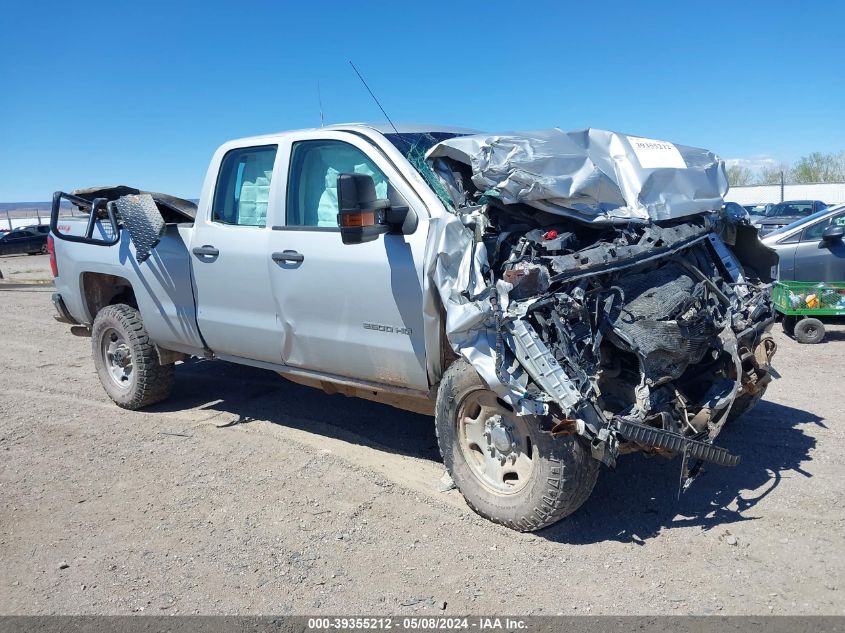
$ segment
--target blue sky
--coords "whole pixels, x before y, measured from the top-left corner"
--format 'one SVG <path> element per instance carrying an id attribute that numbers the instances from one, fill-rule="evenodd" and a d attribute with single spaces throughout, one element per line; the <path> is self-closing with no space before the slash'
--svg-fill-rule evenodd
<path id="1" fill-rule="evenodd" d="M 845 151 L 845 3 L 835 2 L 477 2 L 328 2 L 324 1 L 164 2 L 30 2 L 6 2 L 0 29 L 0 201 L 47 200 L 55 189 L 119 183 L 191 197 L 197 196 L 209 158 L 217 145 L 234 137 L 319 125 L 318 80 L 327 123 L 382 119 L 381 115 L 347 63 L 352 58 L 395 121 L 444 123 L 495 131 L 557 126 L 567 129 L 599 127 L 706 147 L 726 158 L 792 160 L 811 151 Z"/>

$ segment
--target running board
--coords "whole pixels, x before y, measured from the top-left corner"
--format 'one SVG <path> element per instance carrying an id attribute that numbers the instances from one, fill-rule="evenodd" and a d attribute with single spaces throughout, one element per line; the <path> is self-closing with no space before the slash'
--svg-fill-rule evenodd
<path id="1" fill-rule="evenodd" d="M 689 458 L 708 462 L 723 466 L 732 467 L 738 465 L 741 456 L 730 454 L 726 449 L 704 442 L 690 439 L 673 432 L 639 424 L 625 420 L 617 419 L 615 425 L 618 433 L 628 440 L 645 446 L 658 448 L 679 453 L 686 453 Z"/>

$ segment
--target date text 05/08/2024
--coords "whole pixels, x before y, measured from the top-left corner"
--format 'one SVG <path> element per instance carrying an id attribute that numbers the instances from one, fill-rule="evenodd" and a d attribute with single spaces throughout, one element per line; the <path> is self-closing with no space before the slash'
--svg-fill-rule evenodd
<path id="1" fill-rule="evenodd" d="M 321 617 L 308 619 L 308 629 L 317 631 L 322 630 L 397 630 L 401 631 L 424 630 L 503 630 L 508 631 L 523 630 L 527 628 L 527 623 L 523 619 L 507 617 L 459 617 L 410 616 L 401 618 L 385 617 Z"/>

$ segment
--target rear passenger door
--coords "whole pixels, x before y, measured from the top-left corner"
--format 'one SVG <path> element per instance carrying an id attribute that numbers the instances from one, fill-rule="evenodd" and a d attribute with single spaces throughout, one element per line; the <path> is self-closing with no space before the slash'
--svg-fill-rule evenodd
<path id="1" fill-rule="evenodd" d="M 204 192 L 205 208 L 199 209 L 193 233 L 191 248 L 199 329 L 208 347 L 219 356 L 240 358 L 279 364 L 281 360 L 281 341 L 273 297 L 270 288 L 268 265 L 268 234 L 267 217 L 271 207 L 275 182 L 273 177 L 278 151 L 276 143 L 258 146 L 234 147 L 224 151 L 215 183 L 205 183 Z"/>
<path id="2" fill-rule="evenodd" d="M 271 268 L 270 277 L 283 331 L 283 360 L 289 366 L 363 380 L 421 389 L 428 389 L 424 345 L 423 302 L 423 260 L 428 228 L 428 213 L 414 191 L 388 159 L 366 141 L 356 135 L 338 131 L 323 131 L 292 136 L 290 145 L 280 149 L 288 157 L 289 165 L 284 197 L 284 214 L 270 233 Z M 373 177 L 377 196 L 403 202 L 417 215 L 419 224 L 411 235 L 389 234 L 364 244 L 343 245 L 337 221 L 338 208 L 336 183 L 338 173 L 363 173 Z"/>

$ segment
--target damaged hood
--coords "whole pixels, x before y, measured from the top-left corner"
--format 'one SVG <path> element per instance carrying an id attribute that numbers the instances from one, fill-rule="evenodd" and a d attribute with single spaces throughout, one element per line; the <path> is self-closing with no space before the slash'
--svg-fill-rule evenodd
<path id="1" fill-rule="evenodd" d="M 570 132 L 553 128 L 535 131 L 461 136 L 441 142 L 431 148 L 425 157 L 430 160 L 445 158 L 471 166 L 473 184 L 489 196 L 498 198 L 506 204 L 522 203 L 543 211 L 570 217 L 589 223 L 625 223 L 678 218 L 721 208 L 728 186 L 724 164 L 715 154 L 707 150 L 592 128 Z"/>

